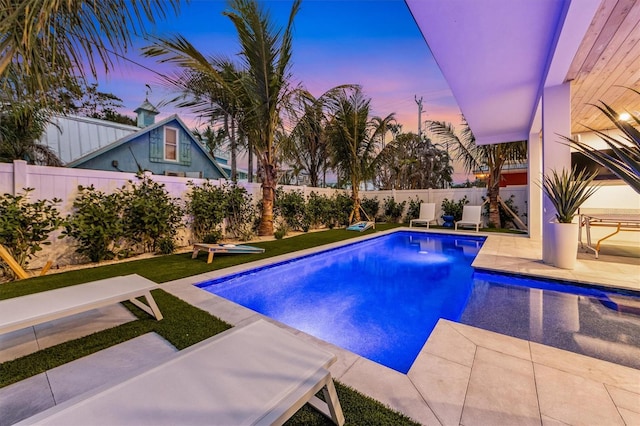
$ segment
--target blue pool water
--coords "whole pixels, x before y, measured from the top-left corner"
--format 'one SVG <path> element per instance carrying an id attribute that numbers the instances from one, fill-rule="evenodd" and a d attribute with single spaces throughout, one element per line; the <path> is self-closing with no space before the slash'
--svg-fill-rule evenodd
<path id="1" fill-rule="evenodd" d="M 285 262 L 199 284 L 204 289 L 403 373 L 407 372 L 439 319 L 443 318 L 609 360 L 638 368 L 640 363 L 640 316 L 612 311 L 608 293 L 599 290 L 474 271 L 470 265 L 484 242 L 484 238 L 402 231 Z"/>

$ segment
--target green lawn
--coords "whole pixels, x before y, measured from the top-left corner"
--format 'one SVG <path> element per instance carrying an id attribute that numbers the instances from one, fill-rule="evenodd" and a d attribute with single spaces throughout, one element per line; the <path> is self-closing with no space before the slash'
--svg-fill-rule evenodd
<path id="1" fill-rule="evenodd" d="M 177 349 L 182 349 L 230 328 L 229 324 L 161 290 L 156 290 L 152 293 L 164 316 L 163 320 L 157 321 L 128 302 L 123 304 L 137 316 L 137 320 L 81 338 L 60 344 L 17 359 L 0 364 L 0 388 L 90 354 L 149 332 L 156 332 L 174 345 Z M 190 253 L 164 256 L 72 271 L 3 284 L 0 284 L 0 300 L 55 288 L 87 282 L 119 275 L 136 273 L 160 283 L 256 260 L 266 258 L 385 230 L 402 225 L 378 224 L 375 229 L 360 233 L 342 230 L 331 230 L 304 234 L 286 239 L 252 244 L 266 249 L 264 254 L 217 256 L 212 264 L 207 264 L 205 254 L 192 261 Z M 336 385 L 347 423 L 354 425 L 412 425 L 416 424 L 404 415 L 394 411 L 348 387 L 337 381 Z M 305 406 L 286 424 L 297 425 L 323 425 L 332 423 L 312 409 Z"/>

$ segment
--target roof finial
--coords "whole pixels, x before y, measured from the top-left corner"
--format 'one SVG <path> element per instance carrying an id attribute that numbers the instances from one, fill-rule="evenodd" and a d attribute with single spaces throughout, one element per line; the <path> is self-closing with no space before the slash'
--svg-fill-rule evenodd
<path id="1" fill-rule="evenodd" d="M 148 98 L 151 92 L 152 91 L 150 86 L 149 84 L 145 84 L 145 85 L 147 89 L 147 91 L 145 93 L 145 99 L 148 100 Z"/>

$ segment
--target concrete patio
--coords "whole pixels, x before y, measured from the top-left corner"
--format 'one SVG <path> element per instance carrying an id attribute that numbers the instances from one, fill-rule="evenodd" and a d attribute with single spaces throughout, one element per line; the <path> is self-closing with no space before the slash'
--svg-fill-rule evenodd
<path id="1" fill-rule="evenodd" d="M 440 320 L 408 374 L 403 374 L 282 324 L 269 320 L 337 354 L 339 361 L 330 368 L 334 378 L 427 425 L 552 424 L 640 425 L 640 371 L 631 368 L 465 325 L 444 320 Z M 173 347 L 157 335 L 148 334 L 56 368 L 0 390 L 0 426 L 9 425 L 111 380 L 117 381 L 132 374 L 136 370 L 160 363 L 176 351 Z M 541 244 L 526 237 L 491 234 L 474 262 L 474 267 L 630 289 L 640 291 L 640 267 L 636 258 L 602 255 L 597 260 L 591 255 L 581 253 L 574 271 L 559 270 L 541 263 Z M 14 358 L 50 344 L 90 333 L 87 323 L 103 329 L 132 318 L 120 305 L 59 322 L 0 336 L 0 361 Z M 254 321 L 262 315 L 197 288 L 191 284 L 290 257 L 286 255 L 279 257 L 162 284 L 163 289 L 235 326 Z"/>

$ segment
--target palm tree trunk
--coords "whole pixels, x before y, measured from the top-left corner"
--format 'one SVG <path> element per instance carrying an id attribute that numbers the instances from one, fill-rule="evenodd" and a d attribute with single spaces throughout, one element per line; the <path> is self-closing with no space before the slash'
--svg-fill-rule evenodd
<path id="1" fill-rule="evenodd" d="M 493 224 L 495 227 L 499 228 L 501 227 L 499 210 L 499 204 L 498 200 L 500 185 L 500 168 L 493 169 L 494 173 L 491 173 L 488 178 L 487 187 L 487 195 L 489 199 L 489 223 Z"/>
<path id="2" fill-rule="evenodd" d="M 247 143 L 248 161 L 248 182 L 252 183 L 254 181 L 253 164 L 253 144 L 251 140 L 249 139 Z"/>
<path id="3" fill-rule="evenodd" d="M 261 162 L 261 186 L 263 194 L 262 199 L 262 213 L 258 233 L 261 236 L 268 236 L 273 235 L 273 210 L 275 198 L 276 177 L 276 170 L 273 164 L 266 164 L 267 162 L 263 159 Z"/>
<path id="4" fill-rule="evenodd" d="M 354 217 L 356 222 L 358 222 L 361 220 L 360 209 L 359 188 L 356 178 L 352 176 L 352 190 L 353 208 L 352 217 Z"/>
<path id="5" fill-rule="evenodd" d="M 231 159 L 231 179 L 235 184 L 237 181 L 237 148 L 236 131 L 235 120 L 232 120 L 231 131 L 230 143 Z"/>

